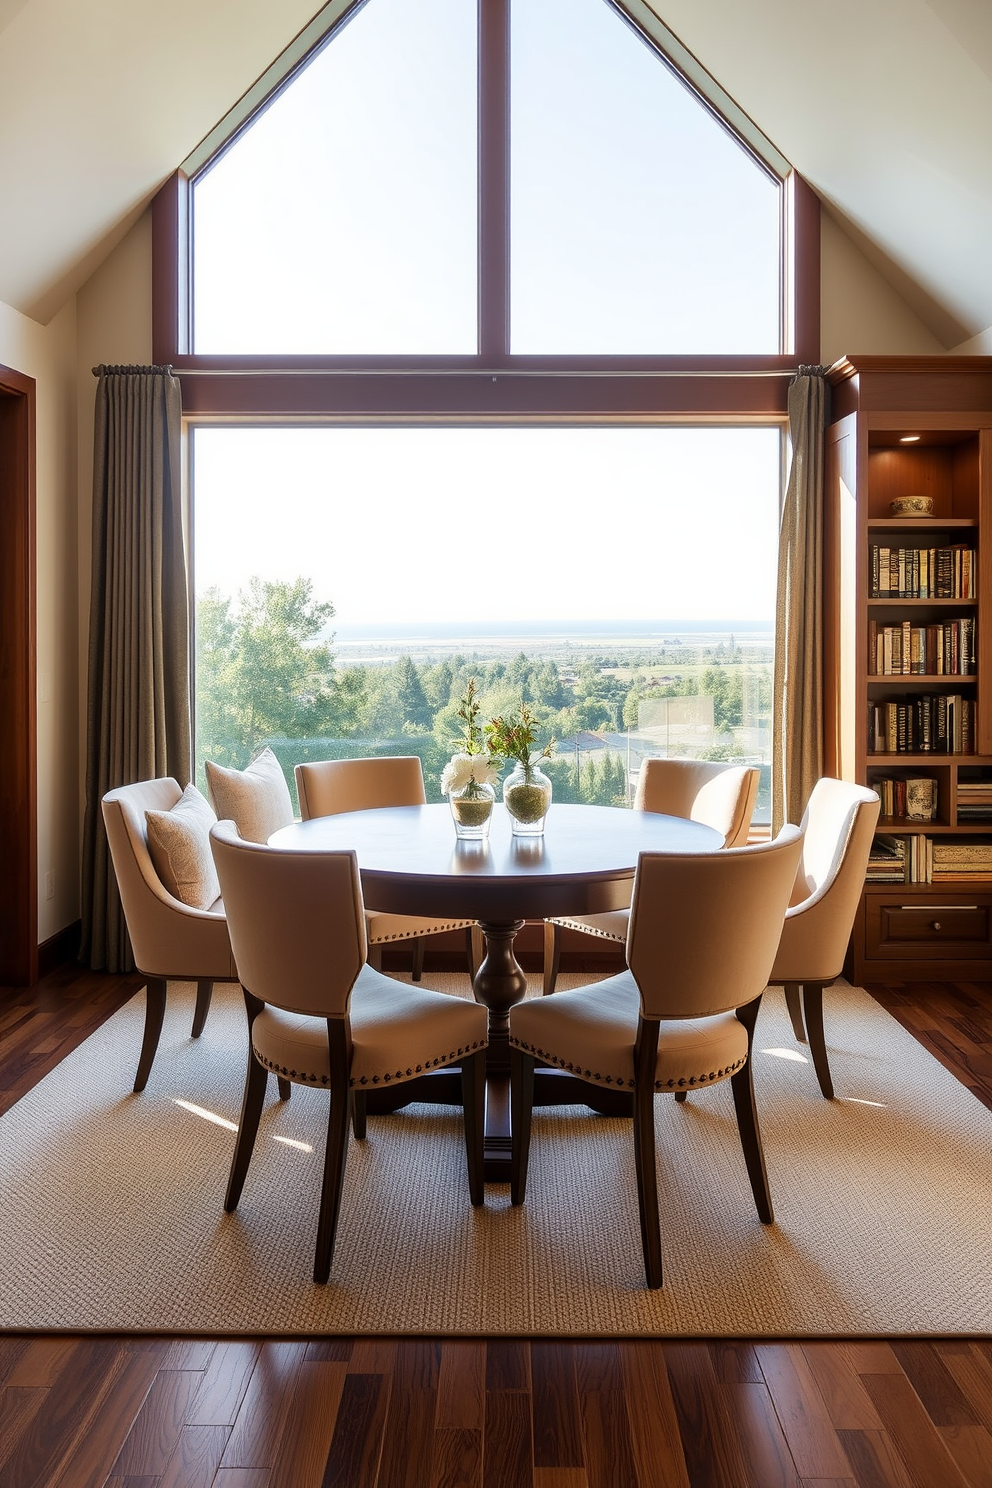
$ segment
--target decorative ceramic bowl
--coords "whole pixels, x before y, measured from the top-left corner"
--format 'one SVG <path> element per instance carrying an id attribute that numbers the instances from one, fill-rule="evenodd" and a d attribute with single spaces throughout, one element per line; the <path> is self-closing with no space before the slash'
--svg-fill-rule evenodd
<path id="1" fill-rule="evenodd" d="M 917 516 L 931 516 L 933 512 L 933 498 L 920 495 L 912 495 L 890 501 L 890 513 L 894 516 L 912 517 Z"/>

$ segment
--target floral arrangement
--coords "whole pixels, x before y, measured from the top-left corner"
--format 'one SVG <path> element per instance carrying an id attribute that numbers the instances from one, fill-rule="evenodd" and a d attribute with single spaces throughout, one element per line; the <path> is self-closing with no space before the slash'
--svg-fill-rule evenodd
<path id="1" fill-rule="evenodd" d="M 551 757 L 555 748 L 555 741 L 551 740 L 543 748 L 535 752 L 537 743 L 536 718 L 523 702 L 518 715 L 498 716 L 485 725 L 484 733 L 490 754 L 514 759 L 528 771 L 544 760 Z"/>
<path id="2" fill-rule="evenodd" d="M 478 700 L 475 678 L 468 682 L 465 696 L 460 700 L 457 715 L 465 725 L 464 733 L 456 742 L 458 750 L 444 768 L 440 781 L 441 792 L 445 795 L 464 791 L 470 798 L 479 794 L 481 785 L 496 786 L 503 760 L 494 755 L 487 746 L 484 729 L 479 722 L 481 706 Z"/>

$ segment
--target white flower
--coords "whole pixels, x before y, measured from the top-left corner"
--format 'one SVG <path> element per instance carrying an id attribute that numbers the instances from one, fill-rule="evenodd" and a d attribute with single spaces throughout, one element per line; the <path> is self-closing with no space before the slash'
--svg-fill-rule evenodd
<path id="1" fill-rule="evenodd" d="M 484 753 L 473 755 L 458 753 L 453 756 L 442 772 L 440 784 L 442 794 L 447 795 L 453 791 L 458 791 L 466 787 L 473 779 L 478 785 L 486 784 L 495 786 L 499 778 L 499 768 L 493 765 L 490 755 Z"/>

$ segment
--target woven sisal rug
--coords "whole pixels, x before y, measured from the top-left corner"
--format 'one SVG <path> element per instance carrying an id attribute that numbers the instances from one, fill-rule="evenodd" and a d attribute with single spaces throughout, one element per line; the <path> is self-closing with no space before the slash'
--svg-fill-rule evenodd
<path id="1" fill-rule="evenodd" d="M 160 1331 L 190 1334 L 427 1333 L 443 1334 L 844 1336 L 990 1332 L 992 1323 L 992 1115 L 862 991 L 841 986 L 827 996 L 827 1035 L 838 1100 L 825 1102 L 791 1032 L 780 993 L 768 992 L 757 1026 L 755 1077 L 777 1224 L 766 1228 L 757 1220 L 737 1139 L 729 1083 L 677 1103 L 659 1098 L 657 1141 L 666 1286 L 651 1294 L 643 1286 L 629 1124 L 575 1109 L 536 1113 L 527 1205 L 514 1211 L 505 1186 L 491 1187 L 482 1211 L 469 1207 L 458 1113 L 420 1106 L 369 1121 L 369 1140 L 351 1144 L 332 1283 L 316 1288 L 310 1278 L 326 1108 L 324 1093 L 296 1088 L 287 1106 L 270 1094 L 239 1211 L 226 1217 L 222 1205 L 245 1067 L 245 1021 L 238 989 L 219 987 L 203 1038 L 190 1041 L 191 989 L 173 987 L 162 1042 L 146 1093 L 130 1093 L 142 1031 L 142 993 L 0 1120 L 0 1326 L 6 1329 Z M 465 980 L 443 975 L 427 983 L 464 995 Z"/>

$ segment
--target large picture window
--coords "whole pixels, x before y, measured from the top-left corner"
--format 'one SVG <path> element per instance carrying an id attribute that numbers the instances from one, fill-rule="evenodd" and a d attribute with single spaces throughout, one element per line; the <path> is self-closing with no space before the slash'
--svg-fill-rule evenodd
<path id="1" fill-rule="evenodd" d="M 474 678 L 487 717 L 529 704 L 556 750 L 550 767 L 557 799 L 626 806 L 642 758 L 668 755 L 759 764 L 763 778 L 757 820 L 768 819 L 772 642 L 780 437 L 778 428 L 559 427 L 198 428 L 193 440 L 197 661 L 196 757 L 241 766 L 265 743 L 281 758 L 290 783 L 295 762 L 356 755 L 413 752 L 422 758 L 429 799 L 440 799 L 438 779 L 459 732 L 458 702 Z"/>

